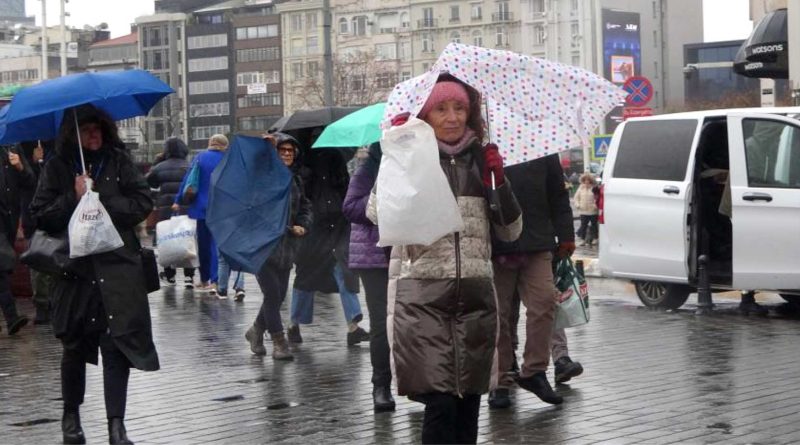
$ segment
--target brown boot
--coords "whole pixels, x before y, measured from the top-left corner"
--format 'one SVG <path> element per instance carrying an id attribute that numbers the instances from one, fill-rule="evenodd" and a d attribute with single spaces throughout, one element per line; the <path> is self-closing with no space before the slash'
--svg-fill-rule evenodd
<path id="1" fill-rule="evenodd" d="M 274 360 L 293 360 L 293 356 L 289 349 L 289 345 L 283 331 L 282 332 L 270 334 L 273 344 L 273 351 L 272 356 Z"/>
<path id="2" fill-rule="evenodd" d="M 256 355 L 266 355 L 266 349 L 263 343 L 264 337 L 264 330 L 260 329 L 253 324 L 248 330 L 245 335 L 246 340 L 249 342 L 252 353 Z"/>

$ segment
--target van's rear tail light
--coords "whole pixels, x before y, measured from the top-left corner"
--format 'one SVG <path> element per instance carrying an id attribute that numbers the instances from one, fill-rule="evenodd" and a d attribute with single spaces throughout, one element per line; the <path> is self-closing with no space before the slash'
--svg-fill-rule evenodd
<path id="1" fill-rule="evenodd" d="M 598 213 L 598 221 L 600 224 L 604 224 L 604 184 L 599 185 L 598 203 L 597 201 Z"/>

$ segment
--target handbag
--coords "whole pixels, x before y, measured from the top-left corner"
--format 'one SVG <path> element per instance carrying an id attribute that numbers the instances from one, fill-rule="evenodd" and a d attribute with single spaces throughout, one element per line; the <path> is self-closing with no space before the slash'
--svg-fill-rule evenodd
<path id="1" fill-rule="evenodd" d="M 16 260 L 16 256 L 15 252 L 13 248 L 7 239 L 5 235 L 0 233 L 0 271 L 4 271 L 7 272 L 12 271 L 15 267 Z"/>
<path id="2" fill-rule="evenodd" d="M 559 293 L 558 303 L 556 307 L 555 316 L 555 329 L 560 329 L 578 326 L 588 323 L 590 318 L 589 313 L 589 300 L 588 287 L 581 269 L 575 267 L 575 265 L 569 257 L 568 257 L 558 261 L 556 268 L 556 272 L 554 276 L 555 286 Z"/>
<path id="3" fill-rule="evenodd" d="M 199 164 L 195 158 L 189 171 L 188 170 L 186 181 L 181 192 L 182 197 L 181 202 L 184 205 L 191 205 L 196 199 L 199 188 Z"/>
<path id="4" fill-rule="evenodd" d="M 146 248 L 142 248 L 140 253 L 141 257 L 142 268 L 146 291 L 148 294 L 160 290 L 160 282 L 155 253 L 153 249 Z"/>
<path id="5" fill-rule="evenodd" d="M 52 274 L 61 274 L 69 270 L 72 262 L 69 257 L 69 245 L 66 231 L 56 235 L 51 235 L 42 230 L 36 230 L 31 238 L 28 249 L 20 255 L 20 261 L 29 267 L 40 272 Z"/>

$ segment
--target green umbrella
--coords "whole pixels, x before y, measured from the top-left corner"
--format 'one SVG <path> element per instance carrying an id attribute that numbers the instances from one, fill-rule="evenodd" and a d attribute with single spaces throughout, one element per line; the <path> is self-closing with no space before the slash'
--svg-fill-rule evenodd
<path id="1" fill-rule="evenodd" d="M 346 116 L 328 125 L 311 148 L 328 148 L 359 147 L 371 144 L 381 139 L 380 123 L 383 119 L 385 103 L 378 103 L 361 109 Z"/>

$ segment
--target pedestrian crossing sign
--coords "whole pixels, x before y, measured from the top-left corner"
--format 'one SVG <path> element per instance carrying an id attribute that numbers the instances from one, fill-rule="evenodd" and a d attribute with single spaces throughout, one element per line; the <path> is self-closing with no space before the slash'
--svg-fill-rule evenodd
<path id="1" fill-rule="evenodd" d="M 596 135 L 592 137 L 592 145 L 593 149 L 591 154 L 593 159 L 598 160 L 605 159 L 611 142 L 612 134 L 606 134 L 604 135 Z"/>

